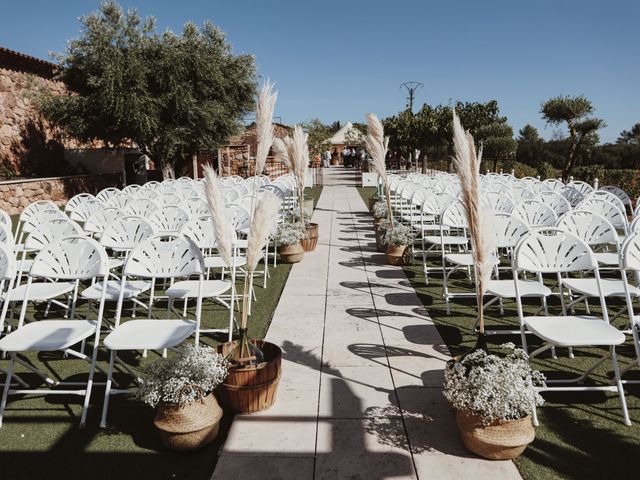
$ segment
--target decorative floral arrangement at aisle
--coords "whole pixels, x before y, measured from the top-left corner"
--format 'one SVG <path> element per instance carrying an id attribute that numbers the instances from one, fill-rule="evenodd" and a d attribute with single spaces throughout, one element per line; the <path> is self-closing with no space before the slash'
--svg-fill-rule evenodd
<path id="1" fill-rule="evenodd" d="M 303 239 L 305 234 L 301 224 L 299 223 L 294 223 L 284 222 L 279 224 L 276 231 L 275 238 L 276 242 L 281 245 L 293 245 L 299 243 Z"/>
<path id="2" fill-rule="evenodd" d="M 387 218 L 388 214 L 388 208 L 386 202 L 386 201 L 379 200 L 374 204 L 373 209 L 373 215 L 374 219 L 378 219 Z"/>
<path id="3" fill-rule="evenodd" d="M 384 238 L 386 243 L 391 246 L 403 246 L 407 247 L 412 246 L 415 239 L 415 235 L 410 226 L 405 225 L 398 222 L 393 229 L 387 229 L 386 233 Z"/>
<path id="4" fill-rule="evenodd" d="M 520 455 L 535 438 L 535 431 L 531 422 L 531 414 L 536 406 L 542 405 L 544 401 L 535 387 L 543 385 L 545 378 L 543 374 L 530 368 L 526 353 L 509 342 L 500 347 L 509 351 L 505 356 L 490 354 L 482 349 L 473 351 L 461 359 L 452 363 L 445 370 L 444 395 L 455 411 L 456 418 L 463 442 L 470 451 L 489 459 L 511 459 Z"/>
<path id="5" fill-rule="evenodd" d="M 508 342 L 499 347 L 508 350 L 507 355 L 501 356 L 490 354 L 483 350 L 476 350 L 459 361 L 454 362 L 452 367 L 445 370 L 444 395 L 455 410 L 468 412 L 479 417 L 483 425 L 489 425 L 497 421 L 518 420 L 531 415 L 534 405 L 539 406 L 543 404 L 544 400 L 534 387 L 544 385 L 545 376 L 540 372 L 531 369 L 525 351 Z"/>
<path id="6" fill-rule="evenodd" d="M 388 150 L 389 138 L 384 136 L 384 129 L 382 124 L 375 114 L 371 113 L 367 115 L 367 135 L 365 139 L 365 147 L 372 159 L 372 166 L 375 172 L 379 175 L 382 180 L 388 212 L 392 211 L 391 199 L 386 168 L 386 155 Z M 390 229 L 394 228 L 393 218 L 390 215 Z"/>
<path id="7" fill-rule="evenodd" d="M 144 367 L 142 378 L 143 382 L 137 393 L 137 397 L 154 408 L 160 403 L 181 406 L 200 400 L 214 390 L 226 377 L 228 364 L 227 360 L 210 347 L 185 344 L 177 348 L 176 354 L 167 358 L 160 358 Z"/>
<path id="8" fill-rule="evenodd" d="M 160 358 L 143 368 L 142 383 L 137 392 L 137 397 L 157 410 L 154 423 L 165 446 L 171 449 L 187 451 L 202 447 L 212 442 L 218 434 L 220 420 L 224 414 L 212 392 L 222 383 L 227 376 L 228 363 L 225 358 L 210 347 L 185 344 L 177 348 L 176 354 L 167 358 Z"/>

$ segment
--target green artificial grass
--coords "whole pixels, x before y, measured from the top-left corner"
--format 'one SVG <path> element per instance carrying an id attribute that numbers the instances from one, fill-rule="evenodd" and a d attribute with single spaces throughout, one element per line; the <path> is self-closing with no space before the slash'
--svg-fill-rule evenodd
<path id="1" fill-rule="evenodd" d="M 226 413 L 222 420 L 220 434 L 214 443 L 198 451 L 182 453 L 170 452 L 163 447 L 153 425 L 154 410 L 131 396 L 113 396 L 110 402 L 108 428 L 104 430 L 98 427 L 101 413 L 104 386 L 94 386 L 86 428 L 79 430 L 78 425 L 83 397 L 62 395 L 10 396 L 0 434 L 0 476 L 2 480 L 43 478 L 138 479 L 175 479 L 202 480 L 210 478 L 216 463 L 218 453 L 233 420 L 233 414 Z M 262 277 L 255 280 L 257 301 L 253 303 L 249 332 L 253 338 L 264 338 L 290 271 L 291 265 L 278 263 L 275 269 L 271 266 L 268 288 L 262 289 Z M 22 356 L 54 378 L 69 381 L 86 378 L 88 364 L 82 360 L 64 359 L 60 354 L 44 352 Z M 228 310 L 221 306 L 204 302 L 202 328 L 226 327 L 228 320 Z M 143 359 L 140 353 L 128 352 L 120 356 L 135 369 L 159 357 L 157 353 L 150 352 L 148 358 Z M 224 335 L 204 335 L 202 343 L 213 346 L 226 340 Z M 132 377 L 120 370 L 114 377 L 124 386 L 132 385 Z M 21 377 L 33 386 L 43 383 L 33 373 L 22 373 Z M 29 309 L 29 318 L 42 318 L 43 305 Z M 101 348 L 98 362 L 105 370 L 108 362 L 108 353 Z M 318 201 L 322 188 L 308 188 L 306 194 Z M 158 302 L 155 312 L 160 318 L 164 313 L 163 304 Z M 48 319 L 60 318 L 61 312 L 52 309 Z M 113 317 L 113 305 L 108 305 L 107 318 Z M 100 383 L 106 377 L 98 372 L 95 380 Z M 194 305 L 189 304 L 189 317 L 193 319 Z M 85 307 L 80 305 L 78 314 L 85 315 Z M 0 360 L 0 366 L 7 368 L 7 360 Z M 17 367 L 17 373 L 25 372 L 25 368 Z M 4 384 L 5 375 L 0 374 L 0 381 Z M 147 314 L 139 309 L 138 315 Z M 182 304 L 177 302 L 175 307 L 180 308 Z"/>
<path id="2" fill-rule="evenodd" d="M 536 439 L 515 462 L 522 476 L 528 480 L 567 478 L 598 479 L 608 476 L 624 479 L 630 472 L 637 471 L 633 465 L 636 456 L 640 451 L 640 385 L 625 385 L 625 391 L 628 408 L 633 426 L 623 425 L 617 392 L 557 392 L 543 394 L 546 402 L 538 411 L 540 425 L 536 430 Z M 435 270 L 430 271 L 428 287 L 425 282 L 421 259 L 417 259 L 415 265 L 404 267 L 404 271 L 423 304 L 420 312 L 431 317 L 453 356 L 462 353 L 474 345 L 476 337 L 473 328 L 476 318 L 475 299 L 454 299 L 450 301 L 451 313 L 447 316 L 442 295 L 442 275 Z M 558 358 L 553 360 L 547 352 L 533 362 L 534 367 L 544 372 L 548 378 L 568 378 L 578 376 L 605 351 L 595 348 L 574 349 L 575 359 L 569 359 L 567 349 L 558 349 Z M 485 310 L 487 328 L 517 329 L 517 316 L 514 302 L 506 301 L 503 315 L 495 305 Z M 587 380 L 586 385 L 610 383 L 613 374 L 610 362 L 605 362 Z M 631 340 L 617 349 L 621 368 L 627 365 L 636 357 Z M 452 278 L 451 292 L 470 292 L 473 287 L 464 273 Z M 520 346 L 520 337 L 511 335 L 489 336 L 489 347 L 497 350 L 499 345 L 508 341 Z M 624 300 L 609 300 L 610 312 L 617 310 L 624 305 Z M 366 204 L 375 189 L 361 187 L 360 192 Z M 559 300 L 550 299 L 550 311 L 559 315 Z M 428 266 L 441 267 L 440 256 L 430 256 Z M 530 314 L 540 306 L 539 302 L 531 301 L 524 306 Z M 530 351 L 542 344 L 533 336 L 528 336 Z M 627 328 L 627 321 L 623 315 L 613 323 L 620 328 Z M 640 379 L 640 368 L 626 374 L 626 379 Z M 590 301 L 591 314 L 598 315 L 597 298 Z M 585 313 L 584 306 L 578 306 L 575 313 Z"/>

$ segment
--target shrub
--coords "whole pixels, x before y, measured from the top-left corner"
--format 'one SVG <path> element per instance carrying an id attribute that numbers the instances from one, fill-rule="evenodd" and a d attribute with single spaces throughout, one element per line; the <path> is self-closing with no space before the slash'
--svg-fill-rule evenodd
<path id="1" fill-rule="evenodd" d="M 387 218 L 388 212 L 388 210 L 387 205 L 385 200 L 379 200 L 374 204 L 373 209 L 373 214 L 374 218 Z"/>

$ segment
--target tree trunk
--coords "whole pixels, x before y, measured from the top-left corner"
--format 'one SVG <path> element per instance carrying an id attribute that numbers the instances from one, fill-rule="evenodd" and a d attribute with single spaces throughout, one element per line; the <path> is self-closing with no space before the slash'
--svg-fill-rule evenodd
<path id="1" fill-rule="evenodd" d="M 425 153 L 426 154 L 422 154 L 422 172 L 423 174 L 427 174 L 427 154 Z"/>
<path id="2" fill-rule="evenodd" d="M 163 180 L 171 179 L 175 179 L 175 166 L 173 161 L 171 160 L 165 160 L 162 164 L 162 172 Z"/>
<path id="3" fill-rule="evenodd" d="M 579 141 L 577 137 L 576 130 L 570 122 L 569 125 L 571 143 L 567 155 L 565 163 L 565 167 L 563 169 L 562 178 L 565 183 L 568 181 L 576 159 Z"/>

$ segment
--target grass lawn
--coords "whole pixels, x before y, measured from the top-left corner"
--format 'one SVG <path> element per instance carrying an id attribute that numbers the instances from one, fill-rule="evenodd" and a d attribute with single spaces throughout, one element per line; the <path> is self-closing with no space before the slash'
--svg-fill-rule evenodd
<path id="1" fill-rule="evenodd" d="M 86 429 L 80 430 L 78 426 L 82 397 L 51 395 L 20 397 L 10 397 L 0 435 L 0 478 L 4 480 L 44 478 L 53 479 L 63 478 L 176 479 L 209 479 L 212 473 L 221 447 L 234 415 L 224 414 L 220 436 L 213 444 L 199 451 L 186 453 L 173 453 L 164 449 L 153 426 L 154 410 L 130 396 L 112 396 L 109 411 L 109 426 L 105 431 L 98 427 L 104 389 L 98 385 L 94 389 Z M 277 268 L 270 268 L 271 275 L 267 289 L 261 288 L 262 278 L 256 279 L 256 296 L 249 328 L 252 338 L 263 338 L 267 330 L 290 271 L 291 265 L 278 264 Z M 24 355 L 50 376 L 68 381 L 86 377 L 88 364 L 80 360 L 63 359 L 56 352 Z M 203 328 L 224 327 L 228 320 L 228 309 L 206 302 L 203 311 Z M 158 357 L 154 352 L 145 360 L 137 353 L 122 355 L 130 366 L 137 367 Z M 215 345 L 225 339 L 208 335 L 202 338 L 204 344 Z M 305 192 L 317 201 L 322 188 L 310 188 Z M 24 379 L 36 386 L 40 379 L 32 374 L 22 374 Z M 131 381 L 129 374 L 121 373 L 115 379 L 125 385 Z M 106 369 L 108 356 L 103 350 L 100 355 L 100 365 Z M 38 307 L 30 314 L 41 317 L 43 309 Z M 95 381 L 104 381 L 104 376 L 98 373 Z M 162 315 L 162 304 L 158 303 L 157 314 Z M 6 367 L 7 360 L 0 360 L 0 365 Z M 56 318 L 53 311 L 48 318 Z M 25 369 L 17 368 L 18 374 Z M 0 381 L 5 382 L 2 374 Z"/>
<path id="2" fill-rule="evenodd" d="M 625 389 L 629 412 L 633 425 L 627 428 L 623 423 L 617 394 L 609 392 L 544 393 L 546 404 L 538 409 L 540 427 L 536 429 L 536 439 L 515 462 L 522 476 L 528 480 L 565 478 L 598 479 L 608 476 L 621 478 L 637 470 L 633 464 L 636 455 L 640 453 L 640 385 L 627 385 Z M 422 263 L 417 261 L 416 265 L 404 267 L 405 273 L 421 299 L 427 314 L 432 318 L 452 354 L 460 354 L 475 344 L 473 326 L 476 318 L 475 299 L 456 299 L 451 301 L 451 314 L 447 316 L 442 295 L 442 276 L 434 271 L 429 276 L 429 286 L 425 285 Z M 558 349 L 558 357 L 555 361 L 547 353 L 534 362 L 535 367 L 546 373 L 548 378 L 570 378 L 585 370 L 604 351 L 597 349 L 574 349 L 575 359 L 569 359 L 566 349 Z M 497 307 L 489 307 L 486 312 L 488 327 L 517 329 L 517 317 L 514 302 L 506 302 L 503 316 Z M 603 384 L 610 381 L 612 375 L 610 363 L 606 362 L 594 372 L 586 384 Z M 635 356 L 633 344 L 629 341 L 617 349 L 621 366 L 627 366 Z M 465 275 L 459 275 L 453 281 L 453 291 L 468 292 L 472 287 Z M 509 341 L 520 345 L 520 336 L 495 335 L 489 338 L 493 346 Z M 360 188 L 360 192 L 366 204 L 375 190 L 371 188 Z M 434 267 L 441 265 L 439 256 L 433 256 L 428 264 Z M 617 310 L 624 302 L 610 301 L 610 311 Z M 625 378 L 640 378 L 640 369 L 628 373 Z M 620 328 L 628 326 L 623 317 L 613 323 Z M 550 300 L 551 311 L 559 311 L 559 302 Z M 541 344 L 532 336 L 527 338 L 532 348 Z M 530 311 L 537 309 L 540 303 L 533 302 L 525 307 Z M 591 302 L 592 314 L 598 314 L 598 309 L 592 307 L 598 300 Z M 579 307 L 575 313 L 583 313 Z"/>

